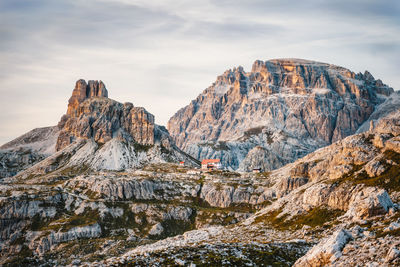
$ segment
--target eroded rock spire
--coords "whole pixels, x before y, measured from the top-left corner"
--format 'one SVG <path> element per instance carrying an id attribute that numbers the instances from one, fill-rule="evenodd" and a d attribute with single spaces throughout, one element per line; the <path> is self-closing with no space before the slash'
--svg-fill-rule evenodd
<path id="1" fill-rule="evenodd" d="M 77 81 L 71 97 L 69 100 L 68 108 L 67 113 L 68 115 L 72 115 L 76 110 L 80 103 L 82 103 L 85 99 L 95 97 L 103 97 L 108 98 L 108 92 L 104 84 L 100 79 L 100 81 L 94 80 L 89 80 L 87 84 L 84 79 L 81 79 Z"/>

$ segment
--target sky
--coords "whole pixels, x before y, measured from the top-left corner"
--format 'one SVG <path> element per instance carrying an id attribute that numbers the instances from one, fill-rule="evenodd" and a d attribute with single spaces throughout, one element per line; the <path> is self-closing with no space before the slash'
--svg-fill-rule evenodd
<path id="1" fill-rule="evenodd" d="M 166 125 L 167 121 L 176 111 L 185 106 L 211 84 L 226 70 L 241 65 L 248 72 L 256 59 L 265 60 L 277 58 L 301 58 L 325 62 L 345 67 L 355 72 L 368 71 L 396 90 L 400 89 L 400 0 L 305 0 L 301 1 L 277 0 L 202 0 L 69 0 L 0 0 L 0 145 L 34 128 L 56 125 L 67 109 L 67 103 L 77 79 L 101 80 L 105 83 L 111 98 L 121 102 L 131 102 L 136 106 L 142 106 L 155 115 L 156 124 Z"/>

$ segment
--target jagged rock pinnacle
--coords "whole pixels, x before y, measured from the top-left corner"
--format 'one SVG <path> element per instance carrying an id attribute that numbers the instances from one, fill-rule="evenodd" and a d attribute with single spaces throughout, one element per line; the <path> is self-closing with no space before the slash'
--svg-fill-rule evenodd
<path id="1" fill-rule="evenodd" d="M 115 137 L 132 140 L 137 143 L 150 145 L 154 144 L 154 116 L 141 107 L 134 107 L 132 103 L 127 103 L 123 104 L 108 98 L 108 92 L 103 82 L 90 80 L 86 85 L 86 81 L 81 79 L 77 81 L 71 97 L 69 101 L 67 113 L 61 119 L 58 125 L 61 130 L 57 142 L 56 149 L 57 151 L 72 143 L 77 138 L 92 139 L 97 142 L 104 143 Z"/>
<path id="2" fill-rule="evenodd" d="M 89 80 L 87 84 L 84 79 L 81 79 L 77 81 L 71 97 L 69 100 L 68 108 L 67 113 L 68 115 L 72 115 L 76 110 L 80 103 L 82 103 L 85 99 L 95 97 L 103 97 L 107 98 L 108 96 L 108 92 L 103 82 L 101 81 Z"/>

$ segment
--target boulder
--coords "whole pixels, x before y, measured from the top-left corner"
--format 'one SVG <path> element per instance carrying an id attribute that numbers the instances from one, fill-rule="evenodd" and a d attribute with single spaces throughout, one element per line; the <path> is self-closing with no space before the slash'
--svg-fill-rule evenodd
<path id="1" fill-rule="evenodd" d="M 295 262 L 294 266 L 303 267 L 313 267 L 328 266 L 341 257 L 342 251 L 345 246 L 352 238 L 351 234 L 347 231 L 343 229 L 340 229 L 330 236 L 322 240 L 309 251 L 302 257 Z"/>
<path id="2" fill-rule="evenodd" d="M 386 190 L 373 187 L 367 187 L 352 196 L 350 203 L 349 208 L 345 215 L 346 216 L 355 220 L 362 220 L 371 217 L 379 215 L 386 214 L 389 210 L 389 208 L 393 207 L 393 203 L 389 195 Z"/>

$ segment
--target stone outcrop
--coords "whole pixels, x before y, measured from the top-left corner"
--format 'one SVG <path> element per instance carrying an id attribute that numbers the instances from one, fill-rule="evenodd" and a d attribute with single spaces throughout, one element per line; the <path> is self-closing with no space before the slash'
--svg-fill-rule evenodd
<path id="1" fill-rule="evenodd" d="M 356 74 L 347 69 L 328 64 L 297 59 L 280 59 L 282 60 L 256 61 L 253 65 L 251 72 L 245 72 L 241 66 L 227 71 L 187 106 L 178 111 L 168 122 L 168 129 L 179 147 L 196 158 L 213 157 L 221 158 L 224 165 L 233 169 L 249 170 L 256 165 L 260 165 L 255 156 L 265 157 L 268 164 L 267 169 L 274 169 L 305 155 L 318 148 L 339 140 L 356 132 L 360 125 L 369 118 L 375 107 L 394 91 L 379 80 L 375 80 L 369 72 Z M 218 142 L 225 142 L 223 149 L 219 149 Z M 259 149 L 253 150 L 257 146 L 264 147 L 264 151 Z M 239 165 L 244 160 L 245 164 Z"/>
<path id="2" fill-rule="evenodd" d="M 115 137 L 120 137 L 123 139 L 131 139 L 139 144 L 150 145 L 154 145 L 154 133 L 155 129 L 154 116 L 141 107 L 135 107 L 130 103 L 123 104 L 107 98 L 108 93 L 103 82 L 89 81 L 87 85 L 84 80 L 78 80 L 69 102 L 67 114 L 62 117 L 58 125 L 61 131 L 58 138 L 56 147 L 57 151 L 72 143 L 78 138 L 82 138 L 86 139 L 93 138 L 94 142 L 105 143 Z"/>
<path id="3" fill-rule="evenodd" d="M 392 201 L 386 190 L 368 187 L 358 193 L 351 196 L 349 209 L 345 215 L 356 220 L 359 219 L 364 219 L 378 215 L 385 214 L 390 210 L 388 209 L 393 207 Z"/>
<path id="4" fill-rule="evenodd" d="M 345 246 L 352 238 L 351 234 L 350 234 L 345 230 L 341 229 L 336 232 L 331 236 L 323 240 L 317 245 L 312 248 L 307 254 L 298 260 L 296 262 L 294 266 L 309 267 L 327 266 L 333 263 L 337 259 L 341 257 L 342 251 Z"/>
<path id="5" fill-rule="evenodd" d="M 89 98 L 98 97 L 103 97 L 108 98 L 108 92 L 103 82 L 101 81 L 97 81 L 89 80 L 87 85 L 85 80 L 81 79 L 77 81 L 71 97 L 69 100 L 68 106 L 67 115 L 76 115 L 77 109 L 80 103 Z"/>
<path id="6" fill-rule="evenodd" d="M 400 249 L 393 245 L 392 245 L 390 249 L 385 258 L 385 263 L 393 263 L 391 264 L 399 263 L 400 261 Z"/>
<path id="7" fill-rule="evenodd" d="M 111 179 L 95 176 L 80 176 L 66 182 L 65 187 L 75 190 L 79 190 L 79 188 L 84 188 L 97 196 L 101 196 L 105 199 L 114 201 L 129 200 L 169 201 L 180 198 L 185 199 L 199 198 L 210 205 L 216 207 L 226 208 L 232 205 L 256 205 L 261 204 L 269 198 L 265 188 L 261 187 L 257 189 L 255 185 L 241 186 L 214 184 L 218 181 L 215 177 L 213 182 L 206 182 L 201 186 L 195 183 L 182 184 L 181 182 L 173 181 L 165 181 L 163 176 L 158 176 L 159 180 L 154 182 L 155 174 L 149 179 L 140 179 L 136 177 L 123 178 L 111 177 Z M 184 175 L 179 179 L 184 179 L 189 181 L 194 178 L 189 175 Z"/>
<path id="8" fill-rule="evenodd" d="M 66 232 L 56 232 L 52 231 L 49 235 L 42 237 L 38 240 L 32 240 L 29 245 L 29 248 L 35 251 L 38 255 L 42 255 L 46 252 L 52 249 L 52 248 L 60 243 L 63 243 L 79 239 L 90 238 L 98 238 L 101 234 L 101 228 L 99 224 L 95 223 L 96 224 L 79 227 L 75 227 Z"/>

